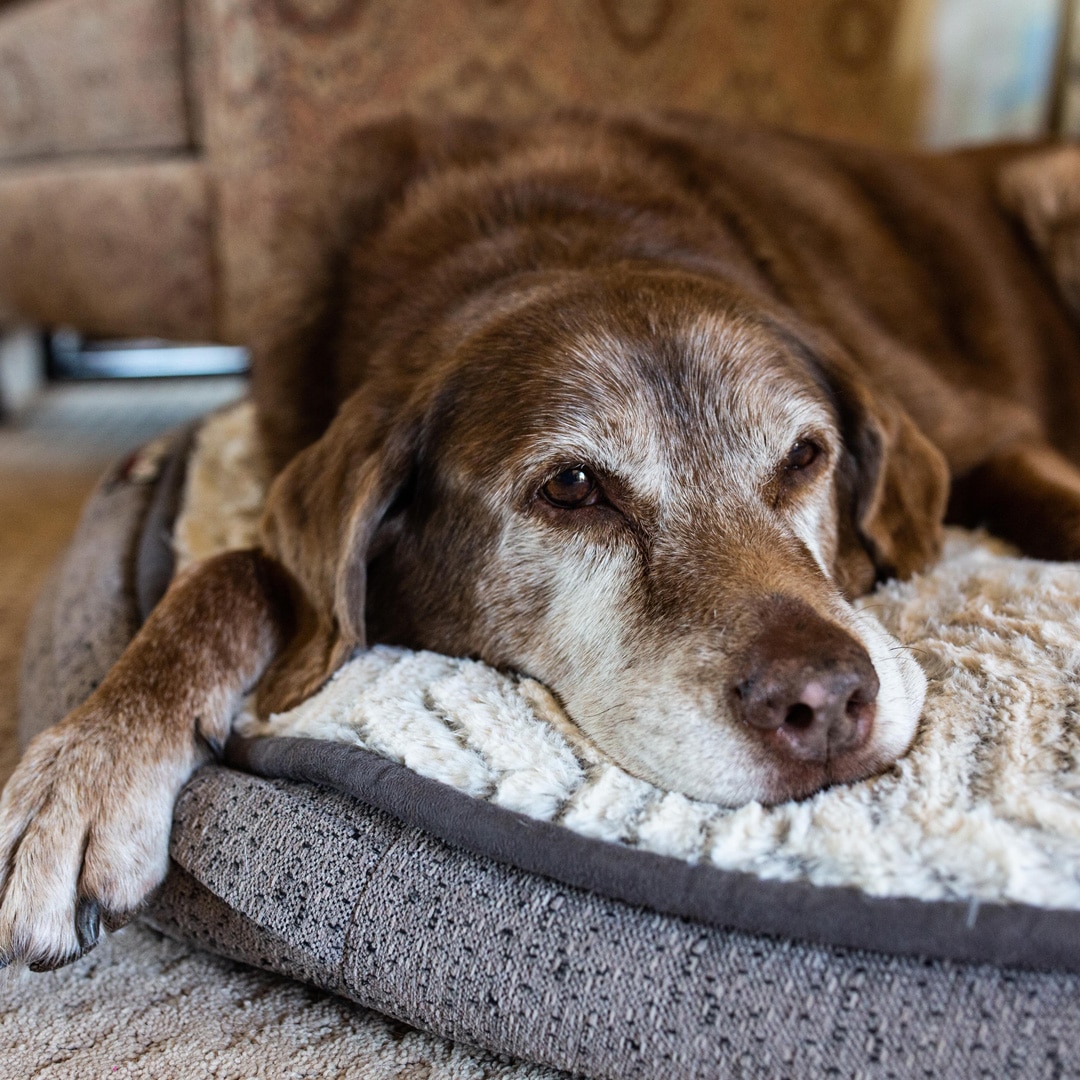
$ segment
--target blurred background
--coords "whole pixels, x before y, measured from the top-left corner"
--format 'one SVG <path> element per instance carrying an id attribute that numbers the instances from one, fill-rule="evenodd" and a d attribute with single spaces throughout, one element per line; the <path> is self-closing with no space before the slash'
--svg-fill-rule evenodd
<path id="1" fill-rule="evenodd" d="M 169 412 L 200 374 L 236 375 L 244 370 L 251 307 L 270 271 L 269 243 L 278 209 L 277 179 L 288 162 L 320 154 L 342 129 L 375 115 L 404 108 L 520 115 L 570 102 L 624 109 L 677 106 L 879 144 L 940 147 L 995 138 L 1034 138 L 1080 132 L 1080 38 L 1077 0 L 0 0 L 0 421 L 9 432 L 45 405 L 75 400 L 133 403 L 100 432 L 103 454 L 152 406 Z M 100 381 L 149 377 L 185 380 L 116 393 Z M 44 394 L 90 380 L 98 393 Z M 238 392 L 236 380 L 219 385 L 220 396 Z"/>
<path id="2" fill-rule="evenodd" d="M 381 113 L 405 108 L 521 115 L 569 102 L 616 108 L 680 107 L 883 144 L 939 147 L 987 139 L 1065 137 L 1080 133 L 1080 0 L 0 0 L 0 595 L 0 642 L 11 642 L 43 568 L 68 532 L 89 485 L 110 460 L 153 435 L 242 394 L 251 305 L 270 273 L 269 243 L 280 206 L 277 179 L 288 162 L 319 156 L 342 129 Z"/>

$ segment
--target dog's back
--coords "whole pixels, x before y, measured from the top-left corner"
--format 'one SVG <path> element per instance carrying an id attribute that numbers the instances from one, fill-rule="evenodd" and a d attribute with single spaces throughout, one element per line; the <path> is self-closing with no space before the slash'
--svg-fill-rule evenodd
<path id="1" fill-rule="evenodd" d="M 269 293 L 265 324 L 273 330 L 256 347 L 256 394 L 273 459 L 280 465 L 323 430 L 340 404 L 362 381 L 380 379 L 392 409 L 440 348 L 426 348 L 423 337 L 457 307 L 466 333 L 469 299 L 522 288 L 542 275 L 634 262 L 676 267 L 737 284 L 767 308 L 793 311 L 810 331 L 825 331 L 879 387 L 898 397 L 960 477 L 982 461 L 1006 432 L 1041 431 L 1067 456 L 1080 460 L 1080 435 L 1073 419 L 1080 404 L 1080 335 L 1043 261 L 999 196 L 999 176 L 1011 161 L 1033 154 L 1030 146 L 938 155 L 899 155 L 686 116 L 620 120 L 571 115 L 525 124 L 397 119 L 355 134 L 317 186 L 306 176 L 307 196 L 284 223 L 279 260 L 282 294 Z M 291 304 L 297 318 L 281 317 Z"/>

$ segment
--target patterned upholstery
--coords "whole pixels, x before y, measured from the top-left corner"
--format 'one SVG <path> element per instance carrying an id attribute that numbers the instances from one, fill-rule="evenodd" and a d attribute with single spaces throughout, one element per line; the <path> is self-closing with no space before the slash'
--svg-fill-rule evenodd
<path id="1" fill-rule="evenodd" d="M 1052 122 L 1057 133 L 1074 139 L 1080 137 L 1080 4 L 1075 0 L 1062 0 L 1063 20 L 1061 42 L 1057 69 Z"/>
<path id="2" fill-rule="evenodd" d="M 764 120 L 821 133 L 879 140 L 887 130 L 890 53 L 901 0 L 532 0 L 92 0 L 29 0 L 0 7 L 0 311 L 102 334 L 160 334 L 174 338 L 247 340 L 250 303 L 264 285 L 277 205 L 276 180 L 287 163 L 317 156 L 339 132 L 373 115 L 404 109 L 521 115 L 568 102 L 615 108 L 678 107 Z"/>

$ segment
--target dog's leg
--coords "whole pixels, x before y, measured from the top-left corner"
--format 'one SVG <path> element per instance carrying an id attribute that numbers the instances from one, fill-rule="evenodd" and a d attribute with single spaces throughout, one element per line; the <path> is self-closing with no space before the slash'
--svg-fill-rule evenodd
<path id="1" fill-rule="evenodd" d="M 1048 445 L 1040 443 L 1022 443 L 1002 450 L 954 482 L 948 520 L 968 526 L 984 525 L 994 534 L 1018 546 L 1026 555 L 1051 560 L 1080 560 L 1080 469 Z"/>
<path id="2" fill-rule="evenodd" d="M 74 960 L 96 944 L 101 928 L 122 925 L 164 878 L 168 860 L 168 839 L 174 800 L 193 771 L 224 744 L 238 700 L 255 684 L 289 629 L 288 587 L 281 569 L 256 551 L 226 553 L 195 567 L 177 579 L 116 665 L 84 704 L 34 740 L 0 796 L 0 966 L 19 960 L 40 971 Z"/>

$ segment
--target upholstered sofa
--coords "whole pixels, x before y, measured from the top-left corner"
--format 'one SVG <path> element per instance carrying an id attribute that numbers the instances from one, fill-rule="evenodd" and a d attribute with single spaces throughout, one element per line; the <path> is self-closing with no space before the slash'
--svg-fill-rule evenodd
<path id="1" fill-rule="evenodd" d="M 889 56 L 897 33 L 900 0 L 519 0 L 0 0 L 0 313 L 45 325 L 69 325 L 88 334 L 245 342 L 252 304 L 270 271 L 268 249 L 277 207 L 276 180 L 289 163 L 318 156 L 343 128 L 389 110 L 410 109 L 519 114 L 572 102 L 615 107 L 675 107 L 762 118 L 812 131 L 879 139 L 888 128 Z"/>

